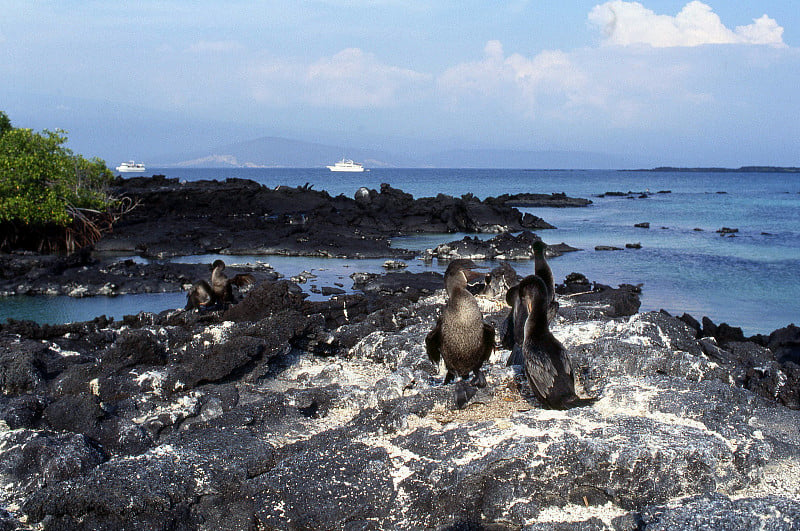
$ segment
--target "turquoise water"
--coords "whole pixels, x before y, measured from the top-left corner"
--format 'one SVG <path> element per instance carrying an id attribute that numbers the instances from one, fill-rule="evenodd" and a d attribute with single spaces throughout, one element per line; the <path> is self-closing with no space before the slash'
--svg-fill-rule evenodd
<path id="1" fill-rule="evenodd" d="M 551 260 L 556 279 L 562 280 L 569 272 L 580 271 L 593 280 L 612 285 L 622 283 L 643 284 L 642 310 L 664 309 L 679 314 L 685 312 L 742 327 L 747 334 L 766 333 L 800 319 L 800 174 L 622 172 L 602 170 L 529 171 L 523 170 L 404 169 L 375 169 L 361 174 L 333 174 L 324 169 L 155 169 L 147 171 L 188 180 L 238 178 L 253 179 L 267 186 L 313 184 L 315 189 L 352 196 L 359 187 L 379 188 L 384 182 L 419 197 L 442 193 L 458 196 L 470 192 L 481 198 L 519 192 L 546 193 L 559 192 L 592 199 L 594 204 L 586 208 L 524 210 L 538 215 L 559 228 L 538 233 L 548 243 L 564 242 L 582 250 Z M 0 300 L 0 317 L 32 318 L 44 322 L 88 319 L 102 313 L 113 317 L 135 312 L 145 306 L 182 307 L 184 294 L 161 294 L 91 299 L 48 298 L 41 297 Z M 355 271 L 380 271 L 383 260 L 349 261 L 271 256 L 267 257 L 235 257 L 236 262 L 265 261 L 287 277 L 308 269 L 319 276 L 305 285 L 332 286 L 335 281 L 351 288 L 350 274 Z M 464 235 L 415 235 L 392 242 L 397 247 L 424 249 Z M 608 191 L 638 192 L 651 191 L 647 199 L 596 196 Z M 596 244 L 624 247 L 626 243 L 641 243 L 641 250 L 594 251 Z M 430 267 L 418 261 L 408 261 L 411 270 L 442 269 L 435 261 Z M 722 227 L 738 228 L 736 237 L 722 237 L 715 232 Z M 525 275 L 533 265 L 523 261 L 515 266 Z M 633 227 L 639 222 L 650 222 L 650 230 Z M 190 259 L 211 262 L 210 256 Z M 37 313 L 28 313 L 27 307 L 38 307 Z"/>

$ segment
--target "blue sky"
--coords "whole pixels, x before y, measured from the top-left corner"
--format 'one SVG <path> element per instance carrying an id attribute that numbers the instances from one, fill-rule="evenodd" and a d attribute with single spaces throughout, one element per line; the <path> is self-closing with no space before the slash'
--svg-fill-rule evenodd
<path id="1" fill-rule="evenodd" d="M 267 135 L 321 143 L 410 152 L 476 148 L 605 152 L 634 166 L 771 164 L 800 166 L 800 11 L 793 2 L 667 1 L 488 1 L 347 0 L 240 2 L 141 1 L 133 3 L 0 0 L 0 106 L 18 127 L 67 129 L 74 150 L 114 161 L 132 156 L 149 161 L 165 153 L 199 150 Z"/>

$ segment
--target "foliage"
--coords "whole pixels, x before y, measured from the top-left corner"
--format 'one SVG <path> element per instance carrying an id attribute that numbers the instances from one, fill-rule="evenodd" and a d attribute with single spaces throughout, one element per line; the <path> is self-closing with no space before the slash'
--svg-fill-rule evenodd
<path id="1" fill-rule="evenodd" d="M 37 133 L 30 129 L 14 128 L 5 113 L 0 110 L 0 228 L 3 233 L 0 249 L 8 249 L 16 246 L 52 250 L 72 250 L 97 241 L 103 233 L 111 228 L 111 223 L 130 205 L 116 200 L 108 194 L 108 187 L 114 177 L 103 160 L 96 158 L 87 159 L 64 146 L 67 139 L 65 132 L 60 130 Z"/>
<path id="2" fill-rule="evenodd" d="M 62 131 L 35 133 L 30 129 L 3 127 L 4 113 L 0 113 L 0 198 L 0 222 L 14 221 L 26 224 L 44 224 L 53 223 L 63 226 L 70 224 L 77 209 L 89 209 L 100 210 L 108 208 L 112 202 L 106 190 L 113 177 L 102 160 L 95 158 L 88 160 L 65 147 L 66 137 Z"/>
<path id="3" fill-rule="evenodd" d="M 7 114 L 0 110 L 0 137 L 8 130 L 12 129 L 12 126 L 10 120 L 7 115 Z"/>

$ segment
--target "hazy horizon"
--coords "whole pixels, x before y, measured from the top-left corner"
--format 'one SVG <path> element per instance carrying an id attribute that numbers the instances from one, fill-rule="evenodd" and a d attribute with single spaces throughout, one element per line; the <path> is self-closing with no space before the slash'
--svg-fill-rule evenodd
<path id="1" fill-rule="evenodd" d="M 0 75 L 11 82 L 0 87 L 0 107 L 17 127 L 67 130 L 71 149 L 88 156 L 99 156 L 112 165 L 132 158 L 154 164 L 182 155 L 229 155 L 214 150 L 268 136 L 404 161 L 425 159 L 447 152 L 584 153 L 621 168 L 683 167 L 800 166 L 800 97 L 800 12 L 790 3 L 769 0 L 758 4 L 664 0 L 552 3 L 511 0 L 505 2 L 386 0 L 378 3 L 359 0 L 276 1 L 265 5 L 246 2 L 144 2 L 128 5 L 91 1 L 77 4 L 4 0 L 0 31 Z"/>

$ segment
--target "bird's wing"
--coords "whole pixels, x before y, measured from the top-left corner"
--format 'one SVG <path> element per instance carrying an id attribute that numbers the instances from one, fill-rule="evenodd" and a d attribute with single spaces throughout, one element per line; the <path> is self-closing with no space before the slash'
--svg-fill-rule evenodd
<path id="1" fill-rule="evenodd" d="M 441 347 L 442 343 L 441 334 L 441 316 L 437 321 L 435 326 L 427 335 L 425 339 L 426 351 L 430 359 L 434 364 L 438 365 L 441 358 Z"/>
<path id="2" fill-rule="evenodd" d="M 187 295 L 187 303 L 185 309 L 196 309 L 209 304 L 212 300 L 212 292 L 211 288 L 206 281 L 201 280 L 192 285 Z"/>
<path id="3" fill-rule="evenodd" d="M 540 400 L 547 404 L 557 376 L 557 372 L 548 354 L 534 345 L 524 345 L 523 350 L 525 371 L 529 382 L 534 392 Z"/>
<path id="4" fill-rule="evenodd" d="M 515 342 L 514 331 L 514 317 L 513 319 L 514 312 L 513 307 L 507 316 L 500 325 L 500 343 L 503 348 L 508 350 L 512 350 Z"/>
<path id="5" fill-rule="evenodd" d="M 490 323 L 483 322 L 483 343 L 484 347 L 483 356 L 483 362 L 487 362 L 489 359 L 495 347 L 495 339 L 496 333 L 494 328 Z"/>

